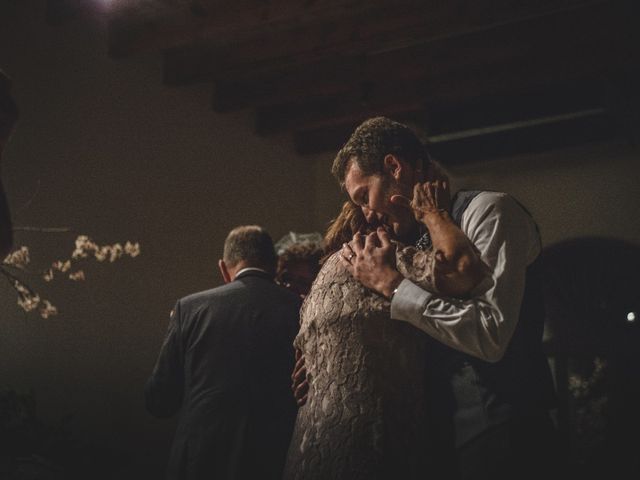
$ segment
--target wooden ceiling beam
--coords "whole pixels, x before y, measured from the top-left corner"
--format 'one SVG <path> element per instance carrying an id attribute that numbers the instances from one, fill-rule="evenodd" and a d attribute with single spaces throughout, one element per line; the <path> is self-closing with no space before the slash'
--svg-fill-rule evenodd
<path id="1" fill-rule="evenodd" d="M 301 128 L 313 128 L 335 123 L 348 123 L 354 116 L 358 118 L 390 112 L 399 107 L 403 109 L 432 107 L 464 102 L 472 98 L 496 94 L 516 93 L 573 80 L 607 75 L 625 68 L 640 64 L 640 53 L 632 40 L 640 40 L 637 33 L 631 38 L 624 32 L 618 37 L 603 24 L 600 19 L 594 19 L 595 25 L 574 23 L 571 30 L 557 28 L 555 35 L 550 32 L 538 41 L 535 49 L 525 48 L 511 37 L 510 47 L 515 47 L 513 58 L 491 57 L 484 54 L 473 55 L 474 49 L 463 52 L 446 51 L 446 58 L 471 59 L 468 64 L 460 63 L 455 68 L 445 69 L 426 77 L 405 80 L 389 75 L 373 82 L 351 85 L 348 90 L 338 93 L 313 96 L 307 100 L 300 98 L 285 104 L 257 108 L 256 129 L 258 133 L 265 134 Z M 491 38 L 488 44 L 480 44 L 479 49 L 495 52 L 490 46 Z"/>
<path id="2" fill-rule="evenodd" d="M 267 134 L 285 131 L 315 130 L 342 124 L 350 124 L 372 116 L 382 115 L 393 116 L 398 112 L 412 112 L 421 111 L 423 119 L 436 134 L 458 128 L 469 128 L 482 126 L 482 122 L 491 122 L 498 118 L 498 111 L 494 116 L 488 115 L 484 119 L 444 118 L 442 112 L 450 111 L 475 99 L 491 97 L 503 99 L 509 96 L 535 96 L 537 92 L 543 92 L 556 85 L 576 86 L 591 83 L 598 85 L 618 72 L 606 67 L 592 68 L 583 62 L 568 62 L 563 59 L 543 63 L 529 59 L 499 66 L 491 66 L 481 71 L 470 71 L 422 82 L 414 82 L 407 84 L 392 84 L 372 90 L 366 102 L 356 95 L 347 94 L 330 98 L 313 100 L 304 103 L 258 109 L 256 117 L 256 133 Z M 522 103 L 513 102 L 510 120 L 524 119 L 536 113 L 534 106 L 527 107 L 525 98 Z M 573 108 L 580 108 L 579 101 L 587 97 L 576 94 L 574 98 L 566 97 L 556 107 L 569 111 Z M 593 87 L 593 100 L 596 104 L 603 98 L 598 96 L 598 90 Z M 465 125 L 464 120 L 475 121 L 474 125 Z M 588 105 L 585 99 L 584 106 Z"/>
<path id="3" fill-rule="evenodd" d="M 434 156 L 450 166 L 487 158 L 553 149 L 582 143 L 603 141 L 616 137 L 635 141 L 640 121 L 637 115 L 638 95 L 637 87 L 640 76 L 640 67 L 637 63 L 633 68 L 584 77 L 567 75 L 563 84 L 549 85 L 550 78 L 539 77 L 541 84 L 527 91 L 493 92 L 488 88 L 486 96 L 479 93 L 464 102 L 451 103 L 447 100 L 425 103 L 423 109 L 392 112 L 377 112 L 412 125 L 422 131 L 425 140 L 431 143 Z M 308 154 L 331 151 L 335 153 L 344 143 L 357 125 L 371 115 L 361 115 L 305 127 L 301 126 L 293 132 L 294 146 L 299 154 Z M 466 87 L 465 83 L 458 83 L 457 88 Z M 511 78 L 501 74 L 507 83 Z"/>
<path id="4" fill-rule="evenodd" d="M 617 119 L 602 109 L 588 111 L 576 112 L 572 115 L 533 119 L 529 122 L 520 122 L 498 125 L 481 132 L 477 130 L 455 132 L 446 140 L 442 140 L 437 136 L 426 135 L 425 140 L 431 142 L 430 153 L 446 166 L 459 165 L 502 156 L 538 152 L 581 144 L 605 141 L 616 137 L 620 138 L 626 133 L 620 129 Z M 296 151 L 301 154 L 311 154 L 331 151 L 335 153 L 364 118 L 356 122 L 344 123 L 311 129 L 296 131 L 293 138 Z M 408 112 L 393 117 L 420 129 L 424 129 L 424 112 Z"/>
<path id="5" fill-rule="evenodd" d="M 247 72 L 280 72 L 288 68 L 302 68 L 323 59 L 345 59 L 364 54 L 387 53 L 416 46 L 420 47 L 429 42 L 476 32 L 507 24 L 565 12 L 607 2 L 607 0 L 584 0 L 542 1 L 514 0 L 497 4 L 495 0 L 466 1 L 463 9 L 450 2 L 409 2 L 379 3 L 369 6 L 366 12 L 366 21 L 361 21 L 360 16 L 319 19 L 306 23 L 294 22 L 290 27 L 267 31 L 247 30 L 245 38 L 228 42 L 221 38 L 211 38 L 209 42 L 195 44 L 166 50 L 164 59 L 165 78 L 168 83 L 178 85 L 211 79 L 236 78 Z"/>
<path id="6" fill-rule="evenodd" d="M 391 89 L 385 88 L 374 91 L 348 92 L 344 94 L 328 97 L 317 97 L 304 102 L 260 108 L 256 114 L 256 133 L 263 135 L 298 129 L 313 129 L 335 124 L 350 123 L 358 122 L 366 118 L 382 114 L 392 116 L 409 112 L 423 111 L 425 96 L 422 85 L 400 85 L 396 88 Z"/>
<path id="7" fill-rule="evenodd" d="M 501 64 L 535 51 L 537 55 L 572 55 L 585 49 L 593 49 L 604 53 L 593 60 L 603 63 L 609 62 L 632 45 L 627 38 L 636 27 L 620 28 L 623 12 L 600 3 L 591 7 L 543 18 L 528 19 L 521 22 L 499 26 L 487 31 L 452 37 L 397 51 L 387 51 L 374 54 L 320 61 L 306 67 L 266 74 L 253 74 L 216 82 L 212 101 L 214 110 L 222 112 L 250 106 L 262 107 L 277 104 L 291 103 L 308 96 L 328 96 L 352 92 L 391 76 L 398 82 L 429 78 L 481 67 L 488 64 Z"/>
<path id="8" fill-rule="evenodd" d="M 171 1 L 143 0 L 116 1 L 111 8 L 108 25 L 109 51 L 113 57 L 124 57 L 140 51 L 159 50 L 211 41 L 217 44 L 230 44 L 250 35 L 271 33 L 302 25 L 309 25 L 322 20 L 335 20 L 362 15 L 375 5 L 390 4 L 393 0 L 308 0 L 177 0 Z M 420 0 L 397 0 L 398 4 L 417 3 Z"/>
<path id="9" fill-rule="evenodd" d="M 350 118 L 346 118 L 340 122 L 330 123 L 309 128 L 304 128 L 296 129 L 293 133 L 293 141 L 296 151 L 301 154 L 309 154 L 325 152 L 331 152 L 335 154 L 345 143 L 358 125 L 372 116 L 370 115 L 355 115 Z M 385 115 L 421 130 L 425 119 L 425 112 L 423 108 L 418 108 L 414 107 L 402 108 L 396 108 L 394 112 L 389 112 Z M 418 132 L 421 136 L 425 132 Z"/>
<path id="10" fill-rule="evenodd" d="M 582 112 L 576 112 L 575 116 L 564 119 L 547 119 L 538 124 L 534 122 L 528 125 L 506 125 L 494 132 L 465 136 L 444 142 L 432 143 L 430 150 L 431 154 L 444 165 L 450 167 L 474 162 L 527 153 L 536 153 L 590 143 L 596 143 L 622 137 L 621 133 L 615 122 L 607 112 Z"/>

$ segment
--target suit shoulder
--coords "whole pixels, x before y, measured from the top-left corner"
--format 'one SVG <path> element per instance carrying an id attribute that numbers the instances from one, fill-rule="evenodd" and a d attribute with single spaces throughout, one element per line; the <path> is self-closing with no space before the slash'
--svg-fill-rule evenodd
<path id="1" fill-rule="evenodd" d="M 217 298 L 224 296 L 230 292 L 233 288 L 232 284 L 226 284 L 221 286 L 206 290 L 190 294 L 182 298 L 178 301 L 181 307 L 186 308 L 195 308 L 209 303 Z"/>
<path id="2" fill-rule="evenodd" d="M 289 290 L 273 282 L 265 282 L 261 281 L 256 283 L 255 286 L 264 290 L 271 297 L 281 304 L 295 307 L 299 307 L 301 302 L 300 298 L 295 294 Z"/>
<path id="3" fill-rule="evenodd" d="M 292 292 L 288 289 L 277 283 L 273 282 L 269 282 L 268 287 L 273 291 L 274 295 L 278 295 L 282 298 L 292 299 L 294 300 L 298 298 L 297 295 Z"/>

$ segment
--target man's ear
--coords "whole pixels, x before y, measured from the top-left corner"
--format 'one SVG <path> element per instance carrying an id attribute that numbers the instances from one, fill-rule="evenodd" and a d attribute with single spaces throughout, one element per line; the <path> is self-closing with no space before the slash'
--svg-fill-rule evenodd
<path id="1" fill-rule="evenodd" d="M 232 280 L 231 275 L 226 264 L 225 264 L 224 260 L 220 259 L 218 262 L 218 266 L 222 276 L 225 283 L 230 283 Z"/>
<path id="2" fill-rule="evenodd" d="M 399 180 L 403 171 L 403 165 L 399 159 L 395 155 L 391 154 L 387 154 L 384 158 L 383 163 L 384 167 L 384 171 L 392 176 L 397 180 Z"/>

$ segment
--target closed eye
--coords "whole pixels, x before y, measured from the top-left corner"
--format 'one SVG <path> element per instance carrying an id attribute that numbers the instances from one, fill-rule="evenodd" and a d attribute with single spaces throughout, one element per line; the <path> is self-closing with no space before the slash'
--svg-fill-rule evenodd
<path id="1" fill-rule="evenodd" d="M 369 198 L 368 191 L 365 191 L 361 196 L 361 206 L 368 206 L 369 200 Z"/>

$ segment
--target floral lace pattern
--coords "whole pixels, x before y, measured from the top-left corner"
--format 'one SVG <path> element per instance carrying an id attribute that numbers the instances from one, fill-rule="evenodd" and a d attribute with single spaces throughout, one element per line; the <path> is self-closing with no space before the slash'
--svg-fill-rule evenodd
<path id="1" fill-rule="evenodd" d="M 300 332 L 294 343 L 305 355 L 310 388 L 307 404 L 300 408 L 285 470 L 284 479 L 347 479 L 424 478 L 428 453 L 428 430 L 424 416 L 426 400 L 423 381 L 425 370 L 425 335 L 404 322 L 390 320 L 389 301 L 356 282 L 340 263 L 339 254 L 334 254 L 324 265 L 302 307 Z M 398 251 L 398 267 L 401 272 L 427 289 L 432 290 L 433 254 L 410 247 Z"/>

